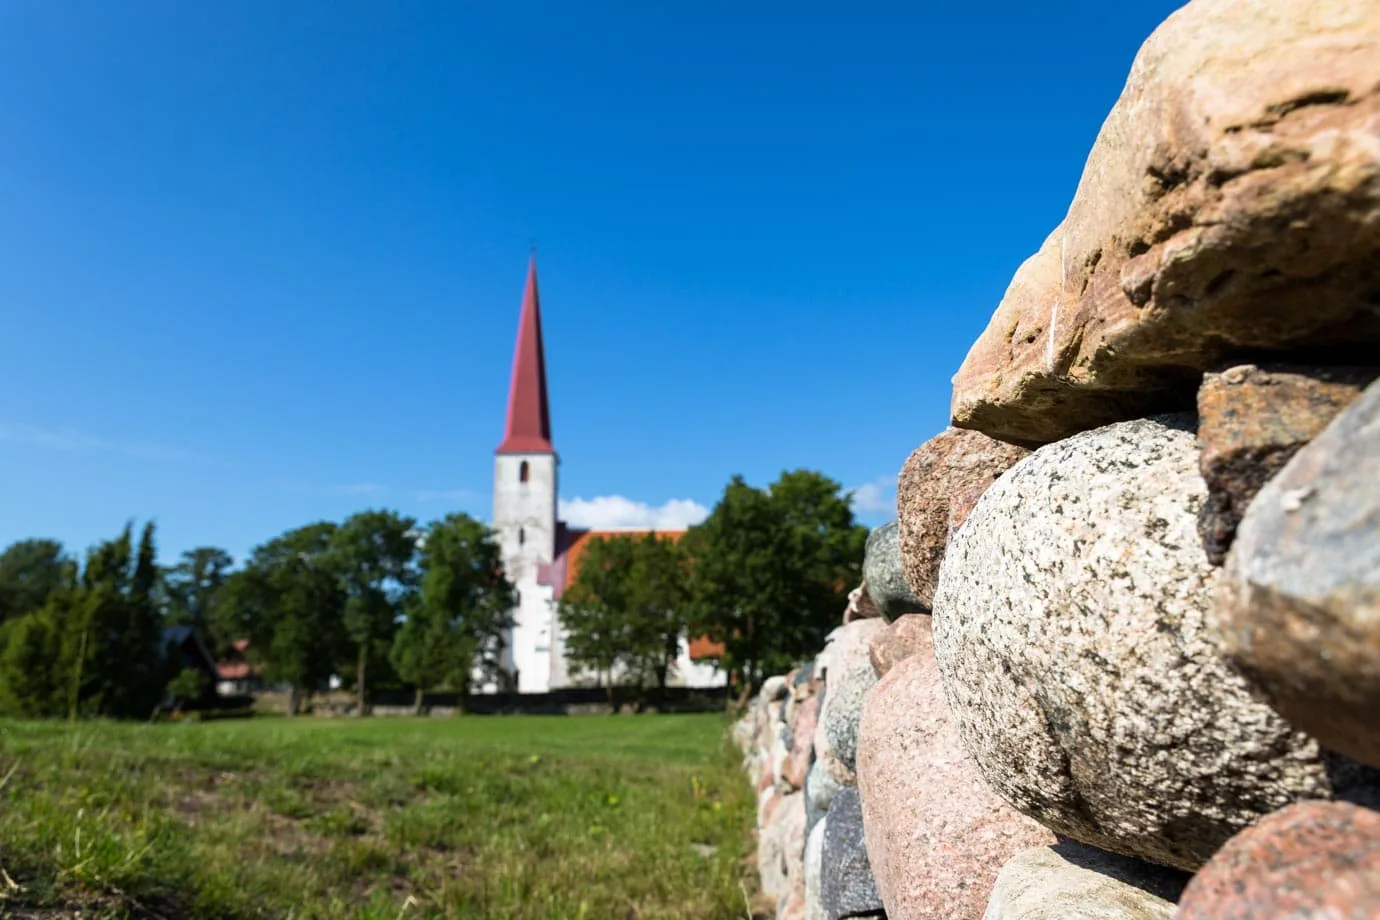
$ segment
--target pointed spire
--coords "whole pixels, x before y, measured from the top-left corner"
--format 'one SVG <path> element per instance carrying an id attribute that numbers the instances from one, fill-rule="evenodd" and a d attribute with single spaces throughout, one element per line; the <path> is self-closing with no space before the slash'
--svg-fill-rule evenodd
<path id="1" fill-rule="evenodd" d="M 552 444 L 535 257 L 534 251 L 530 261 L 521 311 L 511 379 L 504 438 L 496 453 L 555 453 Z"/>

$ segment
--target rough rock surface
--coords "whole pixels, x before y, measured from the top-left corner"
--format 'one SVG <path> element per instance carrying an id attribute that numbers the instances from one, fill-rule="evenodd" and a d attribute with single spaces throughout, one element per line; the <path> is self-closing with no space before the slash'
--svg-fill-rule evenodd
<path id="1" fill-rule="evenodd" d="M 1032 848 L 1016 855 L 1000 870 L 983 920 L 1173 920 L 1176 902 L 1189 876 L 1183 873 L 1068 841 L 1051 847 Z"/>
<path id="2" fill-rule="evenodd" d="M 1169 17 L 1141 47 L 1118 101 L 1100 130 L 1066 218 L 1016 274 L 993 318 L 954 377 L 953 424 L 1014 442 L 1045 443 L 1110 422 L 1191 406 L 1201 373 L 1251 349 L 1371 349 L 1380 341 L 1374 267 L 1380 255 L 1380 99 L 1374 68 L 1380 56 L 1380 6 L 1369 0 L 1194 0 Z"/>
<path id="3" fill-rule="evenodd" d="M 1214 611 L 1226 652 L 1286 719 L 1330 747 L 1372 765 L 1380 765 L 1380 383 L 1375 383 L 1292 460 L 1256 497 L 1245 517 L 1223 575 L 1223 586 Z"/>
<path id="4" fill-rule="evenodd" d="M 888 620 L 904 614 L 928 611 L 928 607 L 913 594 L 902 572 L 901 548 L 898 522 L 893 520 L 872 530 L 867 539 L 864 560 L 864 586 L 876 609 Z"/>
<path id="5" fill-rule="evenodd" d="M 760 696 L 763 702 L 767 704 L 780 700 L 784 700 L 788 693 L 788 682 L 785 675 L 777 675 L 769 678 L 764 681 L 760 692 Z"/>
<path id="6" fill-rule="evenodd" d="M 1243 365 L 1206 375 L 1198 394 L 1200 467 L 1209 495 L 1199 516 L 1199 531 L 1210 561 L 1222 564 L 1243 514 L 1261 487 L 1274 476 L 1300 448 L 1317 436 L 1338 413 L 1358 397 L 1366 385 L 1380 375 L 1380 368 L 1267 366 Z"/>
<path id="7" fill-rule="evenodd" d="M 882 613 L 875 604 L 865 581 L 848 594 L 848 605 L 844 614 L 843 621 L 845 625 L 855 620 L 879 617 Z"/>
<path id="8" fill-rule="evenodd" d="M 862 808 L 857 788 L 847 788 L 835 796 L 825 823 L 821 878 L 821 896 L 825 913 L 829 920 L 872 914 L 884 909 L 873 878 L 864 841 Z"/>
<path id="9" fill-rule="evenodd" d="M 804 787 L 805 779 L 809 769 L 814 733 L 816 729 L 820 698 L 816 695 L 799 702 L 791 732 L 792 743 L 783 773 L 784 781 L 793 788 L 799 789 Z"/>
<path id="10" fill-rule="evenodd" d="M 1149 419 L 1111 425 L 1046 446 L 1017 465 L 992 486 L 951 543 L 944 564 L 933 614 L 935 645 L 947 697 L 966 747 L 989 783 L 1004 799 L 1056 832 L 1104 849 L 1188 870 L 1198 868 L 1223 842 L 1252 821 L 1298 799 L 1367 794 L 1376 777 L 1354 764 L 1323 756 L 1316 741 L 1292 729 L 1230 669 L 1206 620 L 1218 569 L 1206 563 L 1194 524 L 1205 493 L 1192 432 L 1184 419 Z"/>
<path id="11" fill-rule="evenodd" d="M 821 882 L 824 834 L 827 826 L 827 820 L 821 820 L 808 833 L 804 857 L 806 916 L 807 920 L 827 920 L 822 901 Z"/>
<path id="12" fill-rule="evenodd" d="M 982 779 L 963 747 L 950 715 L 928 635 L 917 630 L 917 640 L 925 644 L 914 655 L 897 663 L 869 694 L 860 731 L 858 770 L 867 846 L 876 881 L 889 915 L 896 920 L 976 920 L 982 915 L 992 883 L 1006 860 L 1024 848 L 1054 843 L 1054 835 L 1000 800 Z"/>
<path id="13" fill-rule="evenodd" d="M 1353 920 L 1380 917 L 1380 813 L 1345 803 L 1300 802 L 1266 818 L 1229 841 L 1191 881 L 1179 904 L 1179 920 L 1266 920 L 1273 917 L 1294 920 Z"/>
<path id="14" fill-rule="evenodd" d="M 870 640 L 887 628 L 887 623 L 877 619 L 858 620 L 845 626 L 826 651 L 826 678 L 827 692 L 820 713 L 814 741 L 816 758 L 825 762 L 837 781 L 846 786 L 855 783 L 854 766 L 857 747 L 857 727 L 866 693 L 877 680 L 869 656 Z"/>
<path id="15" fill-rule="evenodd" d="M 791 749 L 787 743 L 787 730 L 783 725 L 781 730 L 774 740 L 770 751 L 769 760 L 771 767 L 773 783 L 784 792 L 788 791 L 792 788 L 800 788 L 789 783 L 786 777 L 786 768 L 790 757 Z"/>
<path id="16" fill-rule="evenodd" d="M 930 617 L 924 614 L 910 614 L 897 618 L 890 626 L 873 637 L 869 646 L 869 657 L 876 676 L 880 679 L 897 663 L 923 650 L 932 649 Z"/>
<path id="17" fill-rule="evenodd" d="M 769 817 L 759 824 L 758 863 L 762 893 L 770 899 L 778 899 L 789 892 L 792 866 L 803 859 L 805 811 L 802 792 L 779 797 L 777 806 Z M 803 869 L 799 869 L 797 877 L 803 878 Z"/>
<path id="18" fill-rule="evenodd" d="M 815 761 L 808 770 L 805 790 L 807 805 L 807 817 L 806 834 L 811 833 L 818 822 L 823 820 L 834 798 L 845 786 L 836 780 L 822 762 Z"/>
<path id="19" fill-rule="evenodd" d="M 949 428 L 914 450 L 903 466 L 898 485 L 898 517 L 903 574 L 915 597 L 927 606 L 931 605 L 941 563 L 950 534 L 958 529 L 988 486 L 1029 451 L 1023 448 L 996 441 L 980 433 Z"/>

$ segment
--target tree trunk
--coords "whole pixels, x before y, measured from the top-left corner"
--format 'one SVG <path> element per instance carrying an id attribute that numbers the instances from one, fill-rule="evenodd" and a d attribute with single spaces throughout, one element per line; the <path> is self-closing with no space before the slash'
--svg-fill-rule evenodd
<path id="1" fill-rule="evenodd" d="M 414 713 L 417 717 L 423 715 L 425 711 L 424 706 L 424 690 L 419 686 L 415 692 L 415 706 Z"/>
<path id="2" fill-rule="evenodd" d="M 457 694 L 457 714 L 462 715 L 468 713 L 469 709 L 469 701 L 470 691 L 468 686 L 460 688 Z"/>
<path id="3" fill-rule="evenodd" d="M 357 668 L 357 715 L 364 716 L 368 714 L 366 703 L 367 698 L 366 677 L 367 656 L 369 644 L 368 641 L 361 643 Z"/>
<path id="4" fill-rule="evenodd" d="M 288 717 L 294 717 L 298 715 L 300 702 L 298 689 L 294 686 L 290 688 L 287 710 Z"/>

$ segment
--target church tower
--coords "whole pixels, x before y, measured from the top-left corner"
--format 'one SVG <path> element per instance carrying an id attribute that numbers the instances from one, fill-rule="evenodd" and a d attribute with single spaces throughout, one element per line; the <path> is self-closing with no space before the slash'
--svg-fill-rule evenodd
<path id="1" fill-rule="evenodd" d="M 557 457 L 552 443 L 535 256 L 529 264 L 518 328 L 503 441 L 496 450 L 493 498 L 493 526 L 499 537 L 507 577 L 515 585 L 518 596 L 503 664 L 510 674 L 516 673 L 518 692 L 535 693 L 550 690 L 553 633 L 554 611 L 550 571 L 555 558 L 557 529 Z"/>

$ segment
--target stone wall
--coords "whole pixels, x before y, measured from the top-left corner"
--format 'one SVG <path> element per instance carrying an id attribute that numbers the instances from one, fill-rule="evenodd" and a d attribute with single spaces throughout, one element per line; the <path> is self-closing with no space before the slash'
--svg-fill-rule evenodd
<path id="1" fill-rule="evenodd" d="M 1380 917 L 1380 584 L 1380 5 L 1370 0 L 1193 0 L 1150 36 L 1096 142 L 1066 219 L 1023 266 L 954 378 L 952 427 L 920 445 L 899 470 L 898 519 L 872 533 L 861 585 L 817 659 L 767 682 L 735 732 L 758 790 L 761 887 L 783 918 L 1018 920 Z"/>

